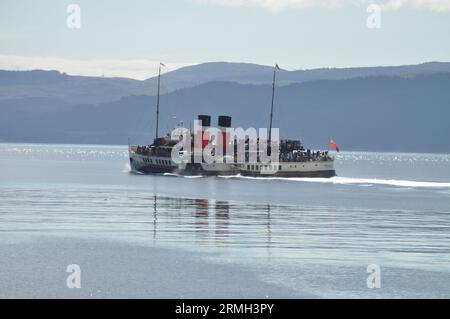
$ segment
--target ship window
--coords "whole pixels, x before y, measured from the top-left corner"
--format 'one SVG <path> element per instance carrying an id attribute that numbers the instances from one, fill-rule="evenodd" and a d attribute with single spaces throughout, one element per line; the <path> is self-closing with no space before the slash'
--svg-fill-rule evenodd
<path id="1" fill-rule="evenodd" d="M 247 170 L 250 170 L 250 165 L 247 165 Z"/>
<path id="2" fill-rule="evenodd" d="M 280 164 L 279 166 L 279 170 L 282 170 L 282 166 Z"/>

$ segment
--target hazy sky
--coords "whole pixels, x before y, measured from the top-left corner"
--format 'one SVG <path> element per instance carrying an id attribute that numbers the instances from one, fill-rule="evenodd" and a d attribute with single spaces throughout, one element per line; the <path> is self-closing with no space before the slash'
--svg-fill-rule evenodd
<path id="1" fill-rule="evenodd" d="M 280 67 L 289 69 L 325 67 L 395 65 L 419 63 L 429 61 L 450 61 L 450 0 L 382 0 L 378 1 L 360 0 L 166 0 L 162 1 L 140 0 L 0 0 L 0 69 L 56 69 L 73 74 L 120 76 L 144 78 L 156 73 L 157 61 L 164 61 L 169 71 L 183 65 L 213 61 L 248 62 L 262 64 L 272 64 L 277 61 Z M 367 8 L 372 1 L 381 5 L 381 29 L 369 29 L 366 24 L 368 15 Z M 68 15 L 66 11 L 69 4 L 78 4 L 81 9 L 81 29 L 69 29 L 66 22 Z"/>

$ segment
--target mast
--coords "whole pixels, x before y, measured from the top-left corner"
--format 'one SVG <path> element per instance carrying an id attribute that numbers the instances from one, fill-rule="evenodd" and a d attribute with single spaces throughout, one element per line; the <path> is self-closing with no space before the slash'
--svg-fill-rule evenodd
<path id="1" fill-rule="evenodd" d="M 272 94 L 271 109 L 270 116 L 269 135 L 268 142 L 270 148 L 271 138 L 271 133 L 273 117 L 274 98 L 275 90 L 276 72 L 279 68 L 278 64 L 276 64 L 274 68 L 273 79 Z"/>
<path id="2" fill-rule="evenodd" d="M 159 65 L 158 81 L 157 98 L 156 116 L 156 134 L 155 138 L 158 138 L 159 122 L 159 111 L 160 93 L 160 86 L 161 68 L 163 66 L 165 66 L 161 61 Z"/>

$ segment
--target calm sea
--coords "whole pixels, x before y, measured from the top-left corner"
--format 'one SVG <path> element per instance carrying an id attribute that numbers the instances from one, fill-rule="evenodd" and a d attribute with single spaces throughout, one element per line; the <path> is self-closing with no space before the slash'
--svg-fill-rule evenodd
<path id="1" fill-rule="evenodd" d="M 203 252 L 210 262 L 241 264 L 258 271 L 263 280 L 325 297 L 450 297 L 450 155 L 344 152 L 336 156 L 337 177 L 330 179 L 154 176 L 134 174 L 129 171 L 126 146 L 111 146 L 0 144 L 0 241 L 16 242 L 38 237 L 62 237 L 124 241 L 140 245 L 154 245 Z M 383 288 L 376 290 L 366 288 L 367 268 L 369 264 L 380 265 L 383 276 Z"/>

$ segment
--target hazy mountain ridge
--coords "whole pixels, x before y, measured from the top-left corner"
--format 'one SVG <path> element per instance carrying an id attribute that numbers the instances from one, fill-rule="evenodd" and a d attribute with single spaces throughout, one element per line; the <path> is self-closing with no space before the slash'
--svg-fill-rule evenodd
<path id="1" fill-rule="evenodd" d="M 273 66 L 266 66 L 248 63 L 209 62 L 197 65 L 184 67 L 164 74 L 164 92 L 170 92 L 177 89 L 191 87 L 204 83 L 220 81 L 235 82 L 243 84 L 271 84 L 273 75 Z M 407 77 L 428 74 L 450 72 L 450 62 L 428 62 L 415 65 L 393 66 L 363 67 L 341 68 L 323 68 L 304 70 L 299 70 L 289 71 L 282 69 L 277 72 L 277 85 L 280 86 L 311 81 L 322 80 L 335 80 L 376 76 L 398 76 Z M 157 84 L 157 77 L 153 77 L 144 81 L 155 88 Z"/>
<path id="2" fill-rule="evenodd" d="M 276 94 L 274 126 L 280 128 L 282 137 L 301 137 L 308 146 L 325 148 L 329 137 L 335 138 L 343 149 L 424 152 L 450 152 L 450 140 L 447 135 L 450 130 L 450 72 L 406 77 L 394 76 L 381 76 L 340 80 L 324 80 L 286 85 L 278 88 Z M 109 144 L 126 144 L 129 137 L 132 142 L 150 142 L 154 135 L 155 96 L 133 95 L 111 102 L 95 104 L 62 105 L 58 99 L 39 100 L 29 103 L 29 99 L 18 99 L 0 100 L 0 140 L 12 142 L 35 142 Z M 175 122 L 174 115 L 188 127 L 197 114 L 212 114 L 214 126 L 218 114 L 228 114 L 233 116 L 233 126 L 252 127 L 268 127 L 271 90 L 270 85 L 251 85 L 224 81 L 206 83 L 190 88 L 181 89 L 161 96 L 161 133 L 165 133 Z"/>
<path id="3" fill-rule="evenodd" d="M 116 100 L 123 96 L 145 92 L 143 82 L 135 80 L 123 78 L 112 78 L 77 76 L 73 76 L 55 71 L 44 71 L 40 70 L 28 71 L 4 71 L 0 70 L 0 100 L 19 98 L 58 98 L 64 100 L 66 104 L 91 103 L 99 103 Z"/>
<path id="4" fill-rule="evenodd" d="M 327 80 L 346 79 L 356 77 L 378 76 L 382 75 L 401 76 L 413 76 L 423 74 L 450 72 L 450 62 L 428 62 L 415 65 L 391 66 L 363 67 L 339 68 L 323 68 L 287 71 L 282 68 L 277 74 L 277 82 L 279 85 L 292 83 L 300 83 L 315 80 Z M 265 84 L 270 84 L 272 80 L 273 70 L 273 66 L 268 66 L 246 63 L 212 62 L 180 68 L 177 70 L 164 74 L 164 82 L 175 80 L 190 82 L 198 84 L 215 81 L 228 81 L 242 83 Z M 156 81 L 157 77 L 153 77 L 144 81 L 149 82 Z"/>
<path id="5" fill-rule="evenodd" d="M 94 104 L 113 101 L 129 95 L 156 95 L 157 78 L 153 77 L 144 81 L 122 78 L 72 76 L 55 71 L 4 71 L 0 70 L 0 100 L 41 97 L 62 99 L 67 104 L 75 105 L 82 103 Z M 161 88 L 161 93 L 169 93 L 179 89 L 188 88 L 209 82 L 222 81 L 234 82 L 244 84 L 271 84 L 273 67 L 247 63 L 210 62 L 197 65 L 184 67 L 170 72 L 164 73 Z M 412 76 L 442 72 L 450 72 L 450 63 L 442 62 L 431 62 L 415 65 L 384 67 L 340 68 L 328 68 L 290 71 L 280 70 L 277 76 L 277 82 L 279 86 L 318 80 L 333 80 L 385 75 L 396 76 Z"/>

